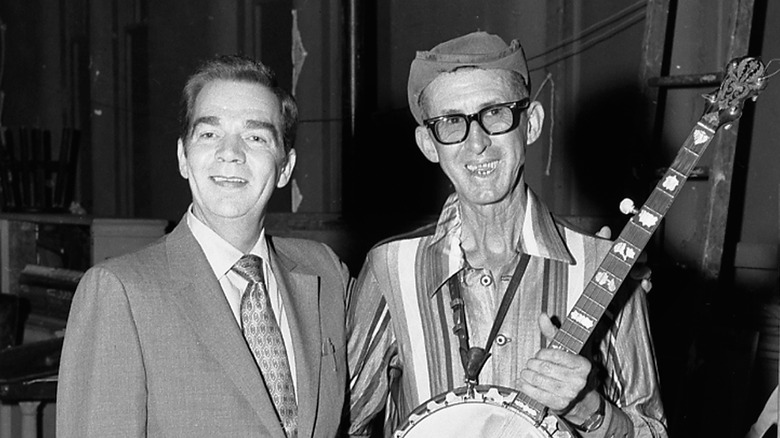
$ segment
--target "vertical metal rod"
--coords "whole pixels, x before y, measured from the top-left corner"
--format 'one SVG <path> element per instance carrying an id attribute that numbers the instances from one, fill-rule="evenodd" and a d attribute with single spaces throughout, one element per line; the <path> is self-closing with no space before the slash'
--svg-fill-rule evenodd
<path id="1" fill-rule="evenodd" d="M 356 118 L 358 97 L 359 81 L 358 77 L 360 64 L 359 53 L 359 39 L 360 31 L 359 6 L 360 0 L 348 0 L 346 14 L 347 36 L 347 98 L 347 109 L 348 131 L 350 138 L 350 144 L 356 134 Z"/>

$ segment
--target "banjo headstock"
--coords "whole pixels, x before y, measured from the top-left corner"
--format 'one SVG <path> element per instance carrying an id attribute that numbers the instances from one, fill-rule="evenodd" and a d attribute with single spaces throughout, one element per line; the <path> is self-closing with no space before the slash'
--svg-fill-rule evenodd
<path id="1" fill-rule="evenodd" d="M 758 95 L 766 86 L 765 67 L 760 59 L 752 57 L 736 58 L 729 62 L 724 73 L 724 77 L 719 89 L 710 94 L 704 96 L 709 103 L 702 118 L 716 128 L 736 120 L 741 116 L 744 103 L 747 99 L 756 99 Z"/>

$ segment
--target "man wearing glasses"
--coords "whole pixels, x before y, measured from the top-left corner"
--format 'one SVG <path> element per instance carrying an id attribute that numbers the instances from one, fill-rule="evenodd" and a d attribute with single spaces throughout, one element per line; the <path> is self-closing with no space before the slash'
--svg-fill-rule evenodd
<path id="1" fill-rule="evenodd" d="M 529 100 L 530 80 L 523 51 L 517 40 L 508 45 L 499 37 L 478 31 L 443 43 L 426 52 L 419 52 L 411 67 L 408 85 L 409 106 L 418 124 L 415 133 L 416 143 L 427 159 L 439 164 L 456 189 L 444 206 L 437 224 L 379 244 L 369 254 L 350 299 L 348 321 L 348 351 L 351 397 L 350 436 L 370 436 L 376 415 L 384 410 L 385 435 L 398 430 L 398 436 L 416 437 L 415 429 L 435 425 L 424 434 L 439 436 L 644 437 L 667 436 L 642 285 L 649 289 L 649 282 L 626 281 L 607 312 L 600 329 L 580 355 L 546 346 L 557 330 L 555 321 L 564 318 L 610 247 L 610 241 L 578 232 L 553 217 L 543 203 L 524 183 L 525 147 L 540 137 L 544 114 L 540 103 Z M 491 429 L 505 413 L 474 407 L 508 390 L 521 392 L 545 407 L 538 414 L 520 413 L 523 425 L 499 435 Z"/>

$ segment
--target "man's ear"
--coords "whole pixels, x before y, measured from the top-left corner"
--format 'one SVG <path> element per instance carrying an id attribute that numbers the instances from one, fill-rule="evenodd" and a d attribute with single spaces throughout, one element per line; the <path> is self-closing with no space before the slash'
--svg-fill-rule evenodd
<path id="1" fill-rule="evenodd" d="M 418 147 L 426 158 L 433 163 L 438 163 L 439 161 L 438 152 L 428 129 L 423 126 L 418 126 L 415 130 L 415 139 Z"/>
<path id="2" fill-rule="evenodd" d="M 541 134 L 543 126 L 544 116 L 544 111 L 542 105 L 537 101 L 532 101 L 526 112 L 528 120 L 527 123 L 526 144 L 529 145 L 535 142 Z"/>
<path id="3" fill-rule="evenodd" d="M 178 138 L 177 145 L 177 149 L 178 165 L 180 174 L 184 179 L 188 179 L 189 175 L 188 174 L 187 158 L 186 157 L 185 146 L 182 140 Z"/>
<path id="4" fill-rule="evenodd" d="M 291 148 L 283 162 L 281 167 L 277 181 L 276 187 L 281 188 L 287 185 L 290 180 L 296 163 L 297 155 L 295 149 Z"/>

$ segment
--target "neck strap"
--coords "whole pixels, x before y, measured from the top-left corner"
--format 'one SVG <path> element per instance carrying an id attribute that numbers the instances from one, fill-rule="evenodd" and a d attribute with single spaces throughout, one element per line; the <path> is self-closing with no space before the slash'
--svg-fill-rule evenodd
<path id="1" fill-rule="evenodd" d="M 485 363 L 490 356 L 489 351 L 502 324 L 528 265 L 530 258 L 529 254 L 522 254 L 503 297 L 486 343 L 485 348 L 475 347 L 470 347 L 468 330 L 465 315 L 464 303 L 461 288 L 463 271 L 449 279 L 448 283 L 451 299 L 451 305 L 454 323 L 453 332 L 458 336 L 460 345 L 459 351 L 467 382 L 473 385 L 478 383 L 478 376 Z"/>

